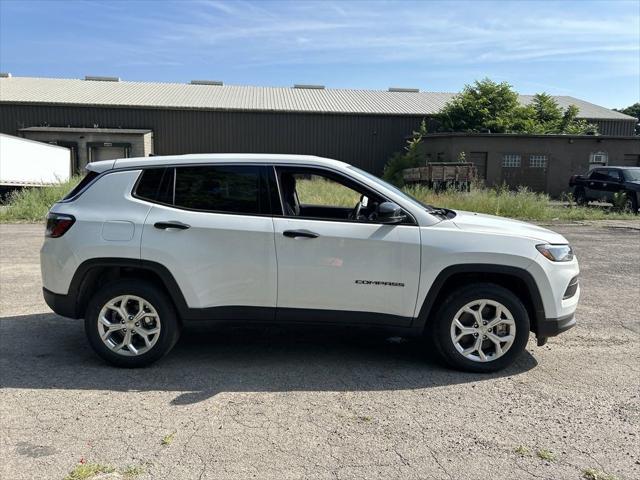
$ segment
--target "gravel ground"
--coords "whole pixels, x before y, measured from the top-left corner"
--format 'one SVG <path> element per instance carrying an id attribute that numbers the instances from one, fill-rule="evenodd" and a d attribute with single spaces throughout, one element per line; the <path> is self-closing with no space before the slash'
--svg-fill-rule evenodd
<path id="1" fill-rule="evenodd" d="M 140 467 L 141 473 L 126 478 L 159 479 L 291 478 L 580 479 L 584 468 L 593 468 L 628 480 L 640 478 L 640 231 L 637 223 L 556 226 L 574 245 L 581 261 L 583 294 L 578 313 L 578 326 L 538 349 L 531 339 L 526 353 L 512 368 L 495 375 L 472 375 L 447 370 L 422 356 L 418 342 L 397 342 L 349 333 L 295 332 L 275 329 L 227 330 L 210 329 L 187 332 L 171 354 L 153 367 L 141 370 L 120 370 L 106 366 L 90 351 L 80 322 L 52 315 L 41 298 L 38 251 L 42 238 L 42 225 L 0 225 L 0 387 L 0 477 L 4 479 L 61 479 L 81 461 L 102 463 L 123 472 L 128 466 Z M 557 459 L 544 461 L 536 453 L 551 450 Z"/>

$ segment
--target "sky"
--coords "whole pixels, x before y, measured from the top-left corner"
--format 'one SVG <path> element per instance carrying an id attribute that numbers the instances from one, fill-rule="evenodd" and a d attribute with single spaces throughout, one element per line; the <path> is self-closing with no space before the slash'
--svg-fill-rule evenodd
<path id="1" fill-rule="evenodd" d="M 61 1 L 0 0 L 0 71 L 19 76 L 81 78 L 85 75 L 115 76 L 131 81 L 187 82 L 193 79 L 223 80 L 226 84 L 273 86 L 290 86 L 294 84 L 322 84 L 329 88 L 384 89 L 391 87 L 409 87 L 429 91 L 459 91 L 464 85 L 485 77 L 511 83 L 520 93 L 529 94 L 545 91 L 556 95 L 569 95 L 615 109 L 640 101 L 640 0 L 578 1 L 336 1 L 163 0 Z"/>

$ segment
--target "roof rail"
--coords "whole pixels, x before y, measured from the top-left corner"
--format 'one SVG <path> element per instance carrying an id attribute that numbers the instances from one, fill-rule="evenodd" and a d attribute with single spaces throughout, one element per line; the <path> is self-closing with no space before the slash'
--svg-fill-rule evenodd
<path id="1" fill-rule="evenodd" d="M 84 80 L 87 81 L 96 81 L 115 82 L 120 82 L 120 77 L 100 76 L 85 76 Z"/>
<path id="2" fill-rule="evenodd" d="M 223 82 L 222 81 L 214 80 L 191 80 L 190 83 L 192 85 L 208 85 L 223 86 Z"/>
<path id="3" fill-rule="evenodd" d="M 413 93 L 417 93 L 421 92 L 419 88 L 413 88 L 393 87 L 389 87 L 388 90 L 390 92 L 400 92 Z"/>
<path id="4" fill-rule="evenodd" d="M 298 89 L 309 89 L 324 90 L 326 86 L 322 85 L 302 84 L 294 84 L 293 88 Z"/>

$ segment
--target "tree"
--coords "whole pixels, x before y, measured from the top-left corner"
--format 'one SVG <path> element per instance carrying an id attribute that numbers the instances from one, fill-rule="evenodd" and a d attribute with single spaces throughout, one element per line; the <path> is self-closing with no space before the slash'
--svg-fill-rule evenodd
<path id="1" fill-rule="evenodd" d="M 497 83 L 487 79 L 476 81 L 473 85 L 466 85 L 463 90 L 450 101 L 440 112 L 443 130 L 448 131 L 480 132 L 485 131 L 496 133 L 508 133 L 513 122 L 513 116 L 520 107 L 518 100 L 518 94 L 512 90 L 511 86 L 507 82 Z"/>
<path id="2" fill-rule="evenodd" d="M 640 102 L 637 102 L 632 105 L 628 107 L 621 109 L 615 109 L 613 110 L 624 114 L 629 115 L 636 118 L 640 122 Z M 640 135 L 640 123 L 636 123 L 635 131 L 636 135 Z"/>
<path id="3" fill-rule="evenodd" d="M 466 85 L 463 90 L 450 101 L 440 112 L 443 131 L 506 133 L 548 134 L 580 134 L 595 133 L 597 127 L 577 118 L 578 109 L 573 105 L 563 111 L 553 97 L 545 93 L 536 94 L 530 104 L 525 106 L 520 104 L 517 94 L 507 82 L 497 83 L 485 78 L 470 85 Z"/>
<path id="4" fill-rule="evenodd" d="M 420 151 L 420 146 L 424 137 L 428 132 L 425 119 L 423 119 L 418 130 L 413 132 L 411 137 L 404 148 L 405 152 L 398 152 L 394 153 L 385 166 L 383 174 L 384 179 L 398 186 L 402 186 L 404 182 L 402 175 L 402 170 L 409 168 L 414 168 L 423 165 L 424 158 Z"/>

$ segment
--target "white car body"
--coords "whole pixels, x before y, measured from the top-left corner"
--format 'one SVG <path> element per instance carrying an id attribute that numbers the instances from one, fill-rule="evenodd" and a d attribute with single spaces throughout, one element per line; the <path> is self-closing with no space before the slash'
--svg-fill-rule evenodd
<path id="1" fill-rule="evenodd" d="M 65 298 L 72 294 L 74 278 L 83 266 L 100 259 L 128 259 L 163 266 L 173 279 L 166 287 L 172 294 L 179 288 L 178 309 L 183 317 L 197 319 L 245 316 L 250 320 L 305 321 L 302 312 L 310 312 L 308 318 L 321 323 L 336 318 L 349 318 L 348 323 L 382 325 L 421 332 L 446 272 L 517 273 L 523 285 L 536 290 L 531 297 L 532 316 L 537 316 L 537 336 L 543 340 L 573 325 L 580 287 L 570 298 L 562 299 L 569 284 L 580 273 L 576 257 L 566 262 L 552 262 L 535 248 L 541 244 L 567 244 L 565 237 L 541 227 L 500 217 L 457 211 L 452 219 L 436 216 L 389 185 L 342 162 L 317 157 L 290 155 L 226 155 L 216 154 L 112 160 L 89 164 L 87 169 L 100 174 L 78 197 L 55 204 L 50 212 L 75 216 L 76 222 L 62 238 L 46 238 L 41 252 L 43 285 L 51 303 L 68 316 L 82 316 Z M 304 166 L 333 172 L 361 184 L 400 206 L 415 223 L 394 225 L 288 217 L 284 215 L 240 215 L 187 210 L 138 198 L 132 194 L 143 168 L 179 165 L 219 165 Z M 191 227 L 187 230 L 153 228 L 157 222 L 179 221 Z M 318 238 L 288 238 L 282 233 L 291 230 L 312 231 Z"/>

